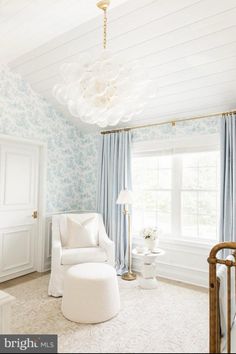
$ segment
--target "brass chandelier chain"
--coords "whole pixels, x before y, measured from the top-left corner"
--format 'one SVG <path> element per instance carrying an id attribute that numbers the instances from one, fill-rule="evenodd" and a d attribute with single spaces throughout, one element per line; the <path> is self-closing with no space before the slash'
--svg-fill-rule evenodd
<path id="1" fill-rule="evenodd" d="M 107 47 L 107 24 L 108 20 L 107 15 L 107 10 L 110 4 L 110 0 L 100 0 L 97 4 L 98 8 L 99 8 L 104 11 L 104 15 L 103 36 L 103 48 L 106 49 Z"/>
<path id="2" fill-rule="evenodd" d="M 104 9 L 104 31 L 103 46 L 105 50 L 107 47 L 107 11 L 108 10 Z"/>

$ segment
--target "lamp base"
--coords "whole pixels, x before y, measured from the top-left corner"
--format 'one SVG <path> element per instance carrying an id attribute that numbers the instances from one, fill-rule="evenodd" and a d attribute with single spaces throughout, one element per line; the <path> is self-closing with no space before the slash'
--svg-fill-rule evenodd
<path id="1" fill-rule="evenodd" d="M 121 278 L 126 281 L 132 281 L 136 280 L 137 276 L 135 273 L 131 272 L 126 272 L 128 273 L 124 273 Z"/>

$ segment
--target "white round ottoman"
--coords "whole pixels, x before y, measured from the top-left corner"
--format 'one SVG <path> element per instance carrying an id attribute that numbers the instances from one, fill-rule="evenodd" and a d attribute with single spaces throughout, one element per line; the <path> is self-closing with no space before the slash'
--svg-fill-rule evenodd
<path id="1" fill-rule="evenodd" d="M 109 265 L 96 263 L 86 263 L 79 265 L 73 266 L 66 272 L 64 283 L 64 290 L 62 302 L 62 313 L 69 320 L 80 323 L 91 323 L 89 324 L 104 322 L 116 316 L 120 309 L 120 298 L 117 277 L 115 269 Z"/>

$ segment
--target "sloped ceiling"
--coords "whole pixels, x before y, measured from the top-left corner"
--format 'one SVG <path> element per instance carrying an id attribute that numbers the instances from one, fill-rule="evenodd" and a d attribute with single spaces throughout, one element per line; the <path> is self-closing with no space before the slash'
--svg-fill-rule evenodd
<path id="1" fill-rule="evenodd" d="M 131 0 L 125 1 L 113 0 L 109 15 L 109 27 L 108 44 L 110 49 L 119 56 L 121 61 L 138 59 L 151 73 L 158 91 L 158 98 L 149 105 L 141 115 L 136 117 L 130 125 L 142 125 L 175 118 L 236 109 L 236 0 Z M 0 59 L 30 82 L 33 88 L 69 116 L 69 112 L 58 104 L 52 96 L 52 89 L 55 83 L 59 81 L 59 69 L 62 63 L 76 60 L 82 52 L 89 52 L 93 57 L 102 49 L 102 17 L 95 5 L 97 1 L 91 0 L 20 0 L 1 0 L 0 5 Z M 78 120 L 81 129 L 94 129 L 84 125 Z"/>

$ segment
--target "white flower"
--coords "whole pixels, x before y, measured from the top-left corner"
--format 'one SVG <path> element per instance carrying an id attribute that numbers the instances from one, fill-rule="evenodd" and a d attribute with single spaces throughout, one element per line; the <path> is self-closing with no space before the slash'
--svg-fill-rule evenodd
<path id="1" fill-rule="evenodd" d="M 158 233 L 156 228 L 145 228 L 144 230 L 143 228 L 142 235 L 144 238 L 145 239 L 156 240 L 158 237 Z"/>

